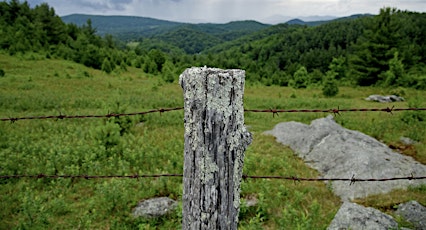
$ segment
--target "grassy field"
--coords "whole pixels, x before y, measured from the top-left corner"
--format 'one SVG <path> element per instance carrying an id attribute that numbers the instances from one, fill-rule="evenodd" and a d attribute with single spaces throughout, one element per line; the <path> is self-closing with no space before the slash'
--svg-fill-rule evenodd
<path id="1" fill-rule="evenodd" d="M 25 120 L 14 122 L 0 122 L 0 175 L 23 174 L 131 175 L 136 174 L 183 173 L 183 110 L 161 114 L 105 119 Z M 0 118 L 45 115 L 79 115 L 127 112 L 138 112 L 153 109 L 183 106 L 182 91 L 178 83 L 166 84 L 158 77 L 145 75 L 141 70 L 132 68 L 109 75 L 71 62 L 59 60 L 45 60 L 34 55 L 15 57 L 0 54 L 0 67 L 7 74 L 0 78 Z M 180 229 L 181 208 L 168 216 L 150 220 L 131 217 L 131 211 L 140 200 L 161 196 L 181 200 L 182 192 L 181 178 L 141 179 L 0 179 L 0 229 Z M 243 206 L 240 213 L 240 229 L 325 229 L 331 221 L 341 202 L 323 182 L 297 182 L 274 180 L 247 180 L 242 182 L 242 197 L 256 197 L 259 201 L 257 206 L 248 208 Z M 296 90 L 284 87 L 266 87 L 247 83 L 244 100 L 246 109 L 316 109 L 347 108 L 426 107 L 426 92 L 407 89 L 352 88 L 340 88 L 340 94 L 333 98 L 323 98 L 320 89 L 306 89 Z M 245 120 L 255 138 L 246 152 L 244 175 L 274 175 L 308 177 L 317 177 L 318 173 L 308 167 L 288 148 L 276 143 L 273 137 L 262 135 L 264 131 L 271 129 L 279 122 L 294 121 L 309 123 L 314 119 L 327 116 L 327 113 L 294 113 L 277 115 L 256 113 L 245 113 Z M 335 116 L 337 122 L 347 128 L 361 131 L 390 145 L 426 164 L 426 112 L 396 112 L 389 114 L 382 112 L 359 113 L 351 112 Z M 426 186 L 399 190 L 383 196 L 366 198 L 356 202 L 378 208 L 392 214 L 396 204 L 414 199 L 426 206 Z M 405 102 L 382 104 L 362 100 L 370 94 L 389 94 L 397 91 L 406 98 Z M 414 146 L 405 146 L 398 140 L 402 135 L 418 141 Z"/>

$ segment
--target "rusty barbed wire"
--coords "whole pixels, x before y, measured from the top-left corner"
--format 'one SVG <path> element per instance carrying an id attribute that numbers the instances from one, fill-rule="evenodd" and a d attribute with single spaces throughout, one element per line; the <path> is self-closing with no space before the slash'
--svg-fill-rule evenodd
<path id="1" fill-rule="evenodd" d="M 376 111 L 381 112 L 385 112 L 390 113 L 398 111 L 426 111 L 426 108 L 394 108 L 394 106 L 390 108 L 389 107 L 385 108 L 360 108 L 340 109 L 339 107 L 334 109 L 263 109 L 265 110 L 257 109 L 247 109 L 243 110 L 246 112 L 265 113 L 271 113 L 275 116 L 279 113 L 293 113 L 297 112 L 306 113 L 332 113 L 335 115 L 340 115 L 341 112 L 374 112 Z"/>
<path id="2" fill-rule="evenodd" d="M 253 176 L 243 175 L 243 179 L 278 179 L 283 180 L 304 181 L 348 181 L 352 184 L 356 182 L 380 182 L 384 181 L 405 180 L 417 180 L 426 179 L 426 176 L 420 176 L 416 177 L 412 175 L 407 177 L 403 177 L 383 178 L 355 178 L 354 174 L 351 178 L 302 178 L 298 177 L 278 176 Z"/>
<path id="3" fill-rule="evenodd" d="M 0 175 L 0 179 L 18 179 L 22 178 L 39 179 L 45 178 L 50 179 L 68 179 L 72 178 L 87 179 L 109 179 L 113 178 L 124 179 L 124 178 L 131 179 L 150 178 L 171 177 L 183 177 L 183 174 L 146 174 L 138 175 L 140 174 L 126 175 L 56 175 L 36 174 L 34 175 Z M 400 180 L 419 180 L 426 179 L 426 176 L 416 176 L 416 177 L 412 175 L 405 177 L 379 178 L 356 178 L 354 174 L 351 178 L 307 178 L 291 176 L 267 176 L 245 175 L 242 176 L 242 179 L 268 179 L 291 180 L 297 182 L 306 181 L 310 182 L 327 181 L 349 181 L 351 185 L 357 182 L 378 182 Z"/>
<path id="4" fill-rule="evenodd" d="M 377 111 L 390 113 L 400 111 L 426 111 L 426 108 L 396 108 L 392 107 L 382 108 L 360 108 L 340 109 L 339 107 L 336 109 L 244 109 L 244 112 L 267 113 L 271 113 L 275 116 L 279 113 L 294 113 L 298 112 L 303 113 L 331 113 L 335 115 L 340 115 L 341 112 L 373 112 Z M 165 112 L 175 111 L 185 109 L 182 107 L 175 107 L 177 108 L 155 109 L 151 110 L 142 112 L 126 113 L 110 113 L 103 115 L 62 115 L 36 116 L 18 117 L 0 118 L 0 121 L 6 121 L 15 122 L 19 120 L 26 120 L 49 119 L 55 119 L 59 120 L 66 119 L 74 119 L 97 118 L 105 118 L 127 116 L 143 115 L 146 114 L 159 112 L 161 116 L 161 114 Z"/>
<path id="5" fill-rule="evenodd" d="M 175 108 L 168 108 L 154 109 L 142 112 L 126 113 L 110 113 L 103 115 L 65 115 L 59 114 L 61 115 L 40 116 L 15 117 L 7 118 L 0 118 L 0 121 L 8 121 L 15 122 L 19 120 L 28 120 L 47 119 L 55 119 L 59 120 L 66 119 L 75 119 L 96 118 L 109 118 L 113 117 L 130 116 L 142 115 L 151 113 L 155 113 L 159 112 L 161 114 L 160 115 L 165 112 L 167 112 L 179 110 L 183 110 L 183 107 L 177 107 Z"/>
<path id="6" fill-rule="evenodd" d="M 137 174 L 131 175 L 52 175 L 40 174 L 37 174 L 33 175 L 0 175 L 0 179 L 6 179 L 21 178 L 40 179 L 44 178 L 53 179 L 59 179 L 61 178 L 66 179 L 70 178 L 91 179 L 102 179 L 121 178 L 137 179 L 140 178 L 149 178 L 170 177 L 181 177 L 184 175 L 180 174 L 149 174 L 141 175 Z"/>

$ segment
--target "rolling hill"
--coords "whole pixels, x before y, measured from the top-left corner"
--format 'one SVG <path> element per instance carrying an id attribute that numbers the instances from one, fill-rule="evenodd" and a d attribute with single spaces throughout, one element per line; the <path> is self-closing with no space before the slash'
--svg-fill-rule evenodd
<path id="1" fill-rule="evenodd" d="M 103 16 L 97 15 L 73 14 L 72 15 L 64 16 L 61 19 L 66 23 L 72 23 L 81 26 L 87 23 L 89 19 L 99 35 L 110 34 L 119 39 L 124 41 L 135 40 L 142 38 L 162 38 L 161 35 L 165 35 L 167 37 L 169 33 L 179 33 L 179 30 L 187 31 L 188 29 L 199 34 L 203 37 L 207 35 L 214 36 L 221 40 L 226 41 L 232 40 L 250 33 L 269 27 L 270 25 L 251 20 L 243 21 L 236 21 L 223 24 L 205 23 L 196 24 L 175 22 L 145 17 L 127 16 Z"/>

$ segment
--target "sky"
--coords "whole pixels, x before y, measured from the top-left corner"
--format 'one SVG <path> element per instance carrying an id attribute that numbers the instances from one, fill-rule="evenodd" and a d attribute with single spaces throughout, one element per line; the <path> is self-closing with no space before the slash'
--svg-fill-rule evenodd
<path id="1" fill-rule="evenodd" d="M 298 18 L 308 21 L 310 20 L 329 19 L 330 16 L 341 17 L 362 13 L 378 14 L 381 8 L 386 7 L 394 7 L 401 10 L 406 10 L 418 12 L 426 12 L 426 0 L 27 0 L 30 5 L 34 6 L 39 4 L 45 2 L 55 9 L 56 14 L 63 16 L 76 13 L 100 15 L 123 15 L 149 17 L 159 19 L 182 22 L 197 23 L 223 23 L 240 20 L 254 20 L 265 23 L 273 24 L 287 21 L 291 19 Z"/>

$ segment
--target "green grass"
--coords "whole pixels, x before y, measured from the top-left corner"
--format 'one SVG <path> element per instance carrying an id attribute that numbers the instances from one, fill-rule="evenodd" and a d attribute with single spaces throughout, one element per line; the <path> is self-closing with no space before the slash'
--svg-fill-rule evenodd
<path id="1" fill-rule="evenodd" d="M 174 111 L 169 113 L 106 119 L 22 120 L 15 122 L 0 122 L 0 174 L 37 174 L 122 175 L 168 173 L 182 173 L 183 161 L 183 111 Z M 182 91 L 178 83 L 168 84 L 156 77 L 147 76 L 138 69 L 129 68 L 127 72 L 107 74 L 72 62 L 31 57 L 11 57 L 0 53 L 0 67 L 6 74 L 0 78 L 0 117 L 18 117 L 22 116 L 107 114 L 113 112 L 137 112 L 158 108 L 179 107 L 183 105 Z M 141 200 L 159 196 L 167 196 L 181 201 L 182 191 L 181 178 L 142 179 L 7 179 L 0 180 L 0 229 L 171 229 L 180 228 L 181 208 L 166 217 L 150 220 L 132 218 L 130 214 L 133 207 Z M 240 229 L 326 229 L 340 205 L 340 201 L 324 183 L 298 182 L 265 179 L 259 180 L 248 179 L 242 182 L 242 197 L 256 197 L 260 203 L 254 207 L 242 207 L 240 217 Z M 244 101 L 246 109 L 284 109 L 383 108 L 394 106 L 400 108 L 410 106 L 426 107 L 426 92 L 403 88 L 407 102 L 388 104 L 379 104 L 362 100 L 370 94 L 389 94 L 392 89 L 364 88 L 340 88 L 340 94 L 333 98 L 323 98 L 320 89 L 306 89 L 298 90 L 280 87 L 269 87 L 247 84 Z M 246 152 L 244 174 L 253 175 L 275 175 L 309 177 L 315 177 L 319 174 L 308 167 L 287 148 L 275 142 L 273 137 L 262 135 L 264 131 L 272 129 L 276 123 L 292 120 L 307 123 L 328 113 L 288 113 L 277 116 L 267 113 L 245 113 L 245 120 L 255 138 Z M 389 114 L 382 112 L 358 113 L 352 112 L 334 116 L 337 122 L 347 128 L 358 130 L 397 147 L 421 162 L 426 164 L 426 112 L 396 112 Z M 425 206 L 425 189 L 412 187 L 409 192 L 400 190 L 381 197 L 380 203 L 373 203 L 379 199 L 368 198 L 357 202 L 378 207 L 387 207 L 415 198 Z M 399 141 L 400 136 L 407 136 L 419 142 L 413 146 L 404 146 Z"/>

